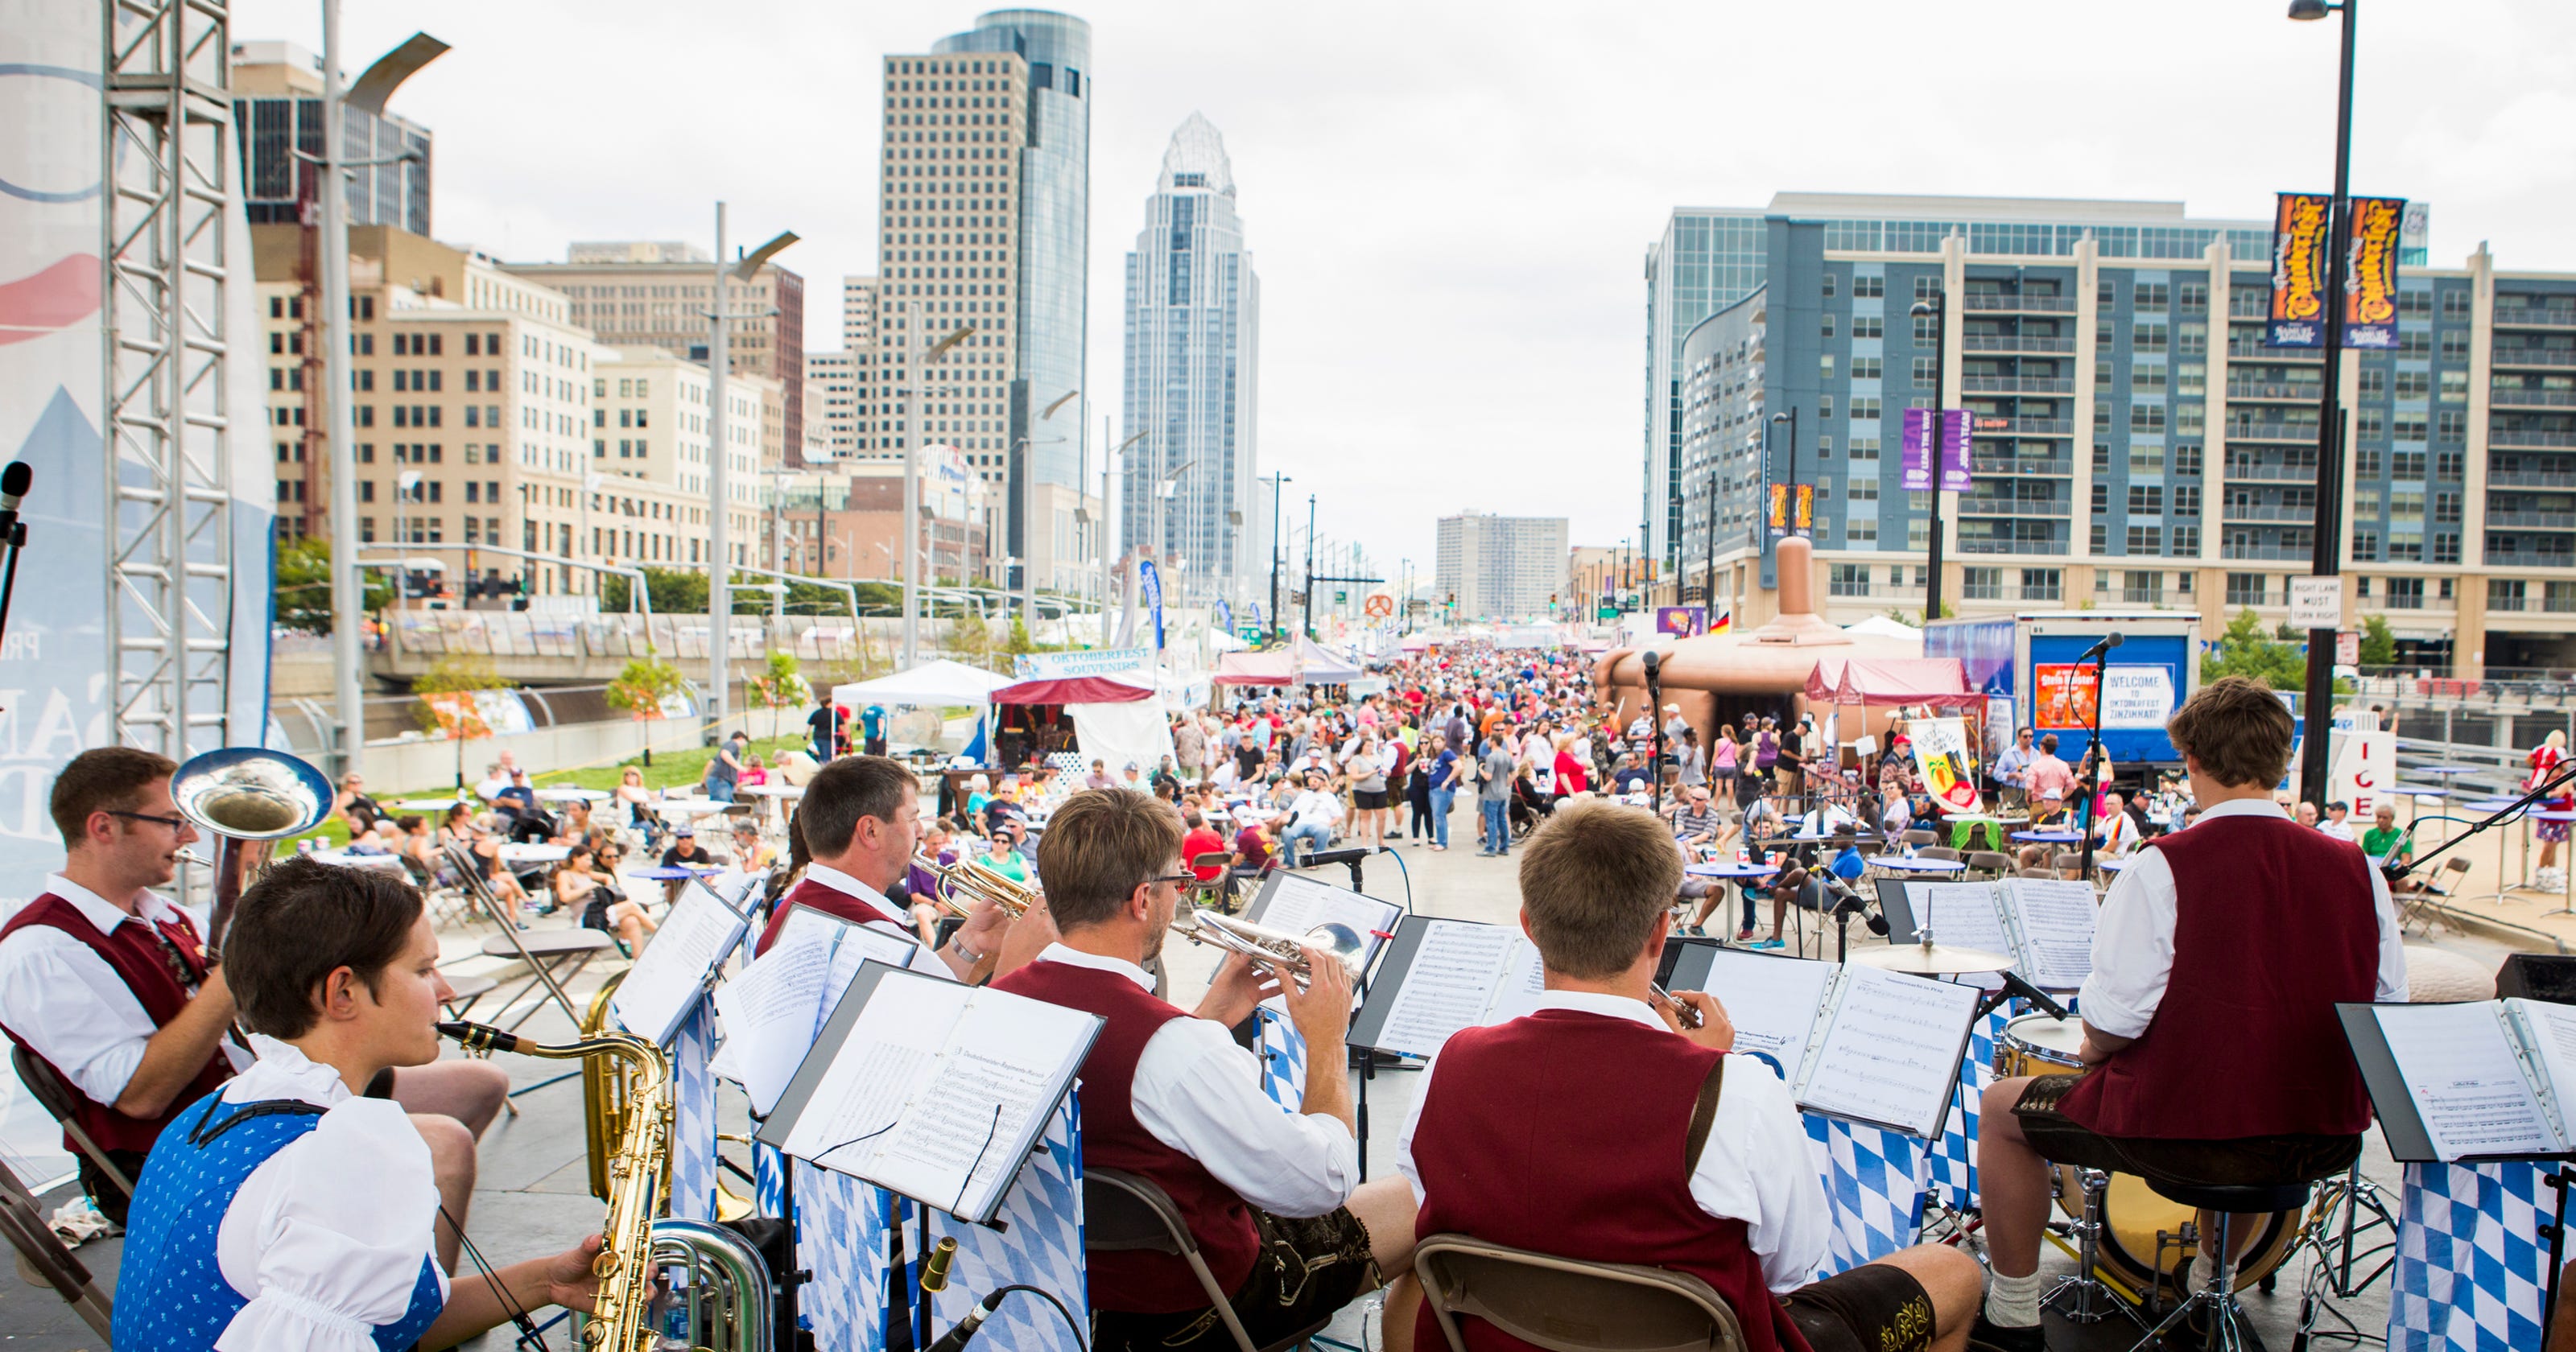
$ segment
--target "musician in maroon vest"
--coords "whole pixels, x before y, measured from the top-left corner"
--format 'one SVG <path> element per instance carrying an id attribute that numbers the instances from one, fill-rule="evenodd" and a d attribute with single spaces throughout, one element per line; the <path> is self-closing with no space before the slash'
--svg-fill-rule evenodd
<path id="1" fill-rule="evenodd" d="M 1254 1345 L 1266 1345 L 1323 1319 L 1411 1261 L 1413 1200 L 1401 1178 L 1358 1184 L 1351 1090 L 1343 1066 L 1352 985 L 1340 964 L 1319 955 L 1310 987 L 1285 991 L 1289 1013 L 1306 1039 L 1310 1073 L 1298 1113 L 1284 1112 L 1260 1092 L 1260 1065 L 1228 1032 L 1277 986 L 1238 954 L 1226 960 L 1194 1015 L 1154 997 L 1143 963 L 1159 950 L 1192 875 L 1183 857 L 1184 826 L 1174 807 L 1142 792 L 1115 788 L 1075 793 L 1052 817 L 1037 859 L 1060 939 L 994 983 L 997 988 L 1102 1016 L 1107 1022 L 1081 1069 L 1079 1086 L 1084 1164 L 1143 1175 L 1170 1194 Z M 1090 1256 L 1089 1291 L 1097 1352 L 1169 1352 L 1236 1345 L 1191 1269 L 1177 1256 L 1135 1251 Z"/>
<path id="2" fill-rule="evenodd" d="M 170 796 L 173 761 L 140 749 L 103 746 L 76 755 L 59 773 L 51 790 L 50 813 L 66 844 L 66 864 L 37 896 L 0 927 L 0 1032 L 48 1066 L 76 1097 L 72 1122 L 132 1180 L 167 1122 L 254 1059 L 232 1028 L 236 1008 L 220 967 L 209 963 L 198 918 L 152 890 L 173 880 L 179 850 L 199 839 Z M 507 1072 L 480 1061 L 449 1060 L 396 1072 L 391 1090 L 430 1147 L 434 1176 L 450 1215 L 462 1221 L 473 1191 L 476 1139 L 497 1114 L 508 1090 Z M 65 1145 L 79 1157 L 83 1185 L 105 1214 L 122 1224 L 127 1198 L 65 1132 Z M 459 1240 L 444 1220 L 436 1237 L 443 1265 L 453 1272 Z"/>
<path id="3" fill-rule="evenodd" d="M 906 924 L 909 910 L 888 896 L 906 876 L 918 845 L 920 818 L 916 777 L 900 763 L 884 756 L 854 756 L 834 760 L 810 777 L 797 812 L 797 827 L 810 855 L 802 880 L 781 897 L 755 951 L 765 953 L 783 929 L 792 907 L 810 908 L 917 943 L 919 936 Z M 982 900 L 947 943 L 935 951 L 924 949 L 916 965 L 921 970 L 973 983 L 993 972 L 1009 920 L 997 906 Z"/>
<path id="4" fill-rule="evenodd" d="M 1666 826 L 1645 810 L 1596 799 L 1562 804 L 1528 839 L 1520 866 L 1521 926 L 1541 954 L 1546 992 L 1534 1014 L 1452 1035 L 1427 1071 L 1398 1147 L 1399 1166 L 1420 1200 L 1419 1234 L 1453 1233 L 1578 1260 L 1657 1266 L 1703 1279 L 1733 1308 L 1752 1352 L 1957 1352 L 1974 1314 L 1981 1278 L 1973 1257 L 1944 1245 L 1917 1246 L 1818 1282 L 1809 1280 L 1825 1256 L 1831 1218 L 1802 1117 L 1777 1074 L 1750 1056 L 1729 1056 L 1735 1033 L 1720 1002 L 1701 992 L 1678 993 L 1701 1017 L 1688 1031 L 1652 992 L 1683 867 Z M 1390 1288 L 1385 1321 L 1389 1352 L 1444 1347 L 1443 1336 L 1409 1276 Z M 1532 1346 L 1472 1317 L 1460 1317 L 1472 1352 L 1530 1352 Z"/>
<path id="5" fill-rule="evenodd" d="M 2352 845 L 2297 825 L 2271 798 L 2292 753 L 2294 724 L 2278 697 L 2260 682 L 2233 676 L 2205 686 L 2170 719 L 2167 732 L 2182 757 L 2201 816 L 2187 829 L 2147 843 L 2110 889 L 2100 911 L 2091 972 L 2080 990 L 2085 1074 L 1999 1079 L 1987 1090 L 1978 1127 L 1985 1230 L 1995 1278 L 1973 1344 L 2003 1352 L 2039 1352 L 2037 1249 L 2051 1203 L 2047 1162 L 2122 1172 L 2189 1185 L 2287 1185 L 2342 1173 L 2358 1155 L 2371 1108 L 2336 1017 L 2335 1003 L 2406 999 L 2406 970 L 2397 919 L 2385 882 Z M 2195 1255 L 2193 1285 L 2214 1278 L 2214 1254 Z M 2233 1233 L 2250 1246 L 2257 1227 L 2239 1223 Z M 2214 1217 L 2202 1216 L 2200 1234 L 2215 1234 Z"/>

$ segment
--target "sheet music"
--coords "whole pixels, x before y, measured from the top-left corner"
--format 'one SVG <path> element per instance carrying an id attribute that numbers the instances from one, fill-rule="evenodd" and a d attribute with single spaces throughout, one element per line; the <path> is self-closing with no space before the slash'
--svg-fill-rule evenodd
<path id="1" fill-rule="evenodd" d="M 1995 886 L 1984 883 L 1940 883 L 1909 881 L 1905 884 L 1918 932 L 1928 927 L 1938 945 L 1976 949 L 2003 955 L 2013 955 L 2016 948 L 1998 906 Z"/>
<path id="2" fill-rule="evenodd" d="M 1247 912 L 1246 918 L 1270 927 L 1301 934 L 1328 922 L 1347 926 L 1361 937 L 1367 958 L 1373 959 L 1383 941 L 1377 934 L 1389 931 L 1401 909 L 1393 904 L 1293 874 L 1280 873 L 1270 888 L 1268 905 L 1256 916 Z"/>
<path id="3" fill-rule="evenodd" d="M 1485 1022 L 1488 1009 L 1503 985 L 1503 966 L 1519 936 L 1502 925 L 1450 920 L 1429 920 L 1377 1039 L 1379 1047 L 1417 1055 L 1433 1055 L 1458 1030 Z"/>
<path id="4" fill-rule="evenodd" d="M 2079 989 L 2092 970 L 2092 946 L 2099 911 L 2090 885 L 2062 880 L 2014 879 L 2005 883 L 2005 894 L 2016 908 L 2026 951 L 2019 955 L 2023 974 L 2036 985 L 2049 990 Z"/>
<path id="5" fill-rule="evenodd" d="M 1838 968 L 1836 964 L 1802 959 L 1772 958 L 1734 950 L 1713 952 L 1704 989 L 1721 1003 L 1736 1031 L 1735 1051 L 1770 1054 L 1788 1078 L 1794 1079 Z"/>
<path id="6" fill-rule="evenodd" d="M 1545 994 L 1543 961 L 1536 947 L 1524 935 L 1513 935 L 1510 950 L 1504 960 L 1503 973 L 1481 1022 L 1488 1025 L 1500 1023 L 1535 1012 Z"/>
<path id="7" fill-rule="evenodd" d="M 754 1113 L 765 1117 L 774 1107 L 862 962 L 871 957 L 900 965 L 910 944 L 807 908 L 793 908 L 773 945 L 737 976 L 716 988 L 716 1008 L 725 1028 L 726 1044 L 720 1059 L 724 1073 L 738 1072 Z"/>
<path id="8" fill-rule="evenodd" d="M 636 959 L 612 997 L 612 1010 L 625 1029 L 659 1043 L 666 1043 L 703 992 L 708 976 L 739 942 L 749 923 L 745 916 L 702 888 L 685 891 Z"/>
<path id="9" fill-rule="evenodd" d="M 1034 1132 L 1034 1112 L 1054 1102 L 1045 1092 L 1056 1075 L 1069 1074 L 1088 1046 L 1087 1027 L 1054 1007 L 997 993 L 975 995 L 949 1036 L 953 1050 L 934 1071 L 883 1148 L 878 1177 L 890 1187 L 964 1216 L 988 1212 L 1023 1161 L 1023 1138 Z"/>
<path id="10" fill-rule="evenodd" d="M 2544 1115 L 2496 1004 L 2382 1006 L 2375 1011 L 2384 1038 L 2437 1155 L 2447 1161 L 2468 1156 L 2542 1154 L 2565 1148 Z"/>
<path id="11" fill-rule="evenodd" d="M 2503 1002 L 2515 1014 L 2529 1048 L 2543 1070 L 2548 1092 L 2543 1096 L 2560 1136 L 2576 1145 L 2576 1132 L 2571 1132 L 2566 1119 L 2572 1093 L 2576 1093 L 2576 1008 L 2516 997 Z"/>
<path id="12" fill-rule="evenodd" d="M 923 983 L 923 991 L 906 990 L 907 1000 L 875 1002 L 861 1012 L 785 1141 L 787 1153 L 848 1172 L 859 1172 L 880 1155 L 884 1138 L 896 1128 L 906 1109 L 937 1064 L 943 1043 L 963 1012 L 972 990 Z"/>
<path id="13" fill-rule="evenodd" d="M 1800 1106 L 1826 1114 L 1884 1124 L 1928 1137 L 1948 1106 L 1965 1035 L 1980 994 L 1977 988 L 1860 966 L 1844 967 L 1841 998 L 1828 1015 L 1827 1033 L 1798 1085 Z"/>

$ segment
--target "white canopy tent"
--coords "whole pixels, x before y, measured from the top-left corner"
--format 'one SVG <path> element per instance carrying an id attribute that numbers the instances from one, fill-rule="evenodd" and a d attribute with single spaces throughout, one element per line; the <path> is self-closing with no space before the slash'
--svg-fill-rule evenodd
<path id="1" fill-rule="evenodd" d="M 906 671 L 866 681 L 842 684 L 831 691 L 834 703 L 854 708 L 870 704 L 942 707 L 987 705 L 994 691 L 1013 683 L 1010 678 L 946 659 L 938 659 Z"/>

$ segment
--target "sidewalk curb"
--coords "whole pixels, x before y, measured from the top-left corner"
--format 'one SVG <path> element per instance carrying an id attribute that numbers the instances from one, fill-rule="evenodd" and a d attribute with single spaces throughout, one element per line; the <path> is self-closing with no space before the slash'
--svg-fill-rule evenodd
<path id="1" fill-rule="evenodd" d="M 2521 951 L 2565 954 L 2569 952 L 2566 941 L 2558 936 L 2493 917 L 2436 904 L 2429 908 L 2439 913 L 2445 925 L 2462 932 L 2509 945 Z"/>

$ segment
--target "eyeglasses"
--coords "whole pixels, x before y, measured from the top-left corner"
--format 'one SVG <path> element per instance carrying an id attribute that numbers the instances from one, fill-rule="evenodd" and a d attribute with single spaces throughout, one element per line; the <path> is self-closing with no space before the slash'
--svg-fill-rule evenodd
<path id="1" fill-rule="evenodd" d="M 1200 881 L 1195 873 L 1187 871 L 1177 873 L 1152 877 L 1147 880 L 1147 886 L 1168 883 L 1179 885 L 1195 883 Z"/>
<path id="2" fill-rule="evenodd" d="M 109 815 L 133 820 L 159 823 L 174 830 L 183 830 L 190 829 L 192 825 L 186 818 L 117 810 L 104 810 Z"/>

